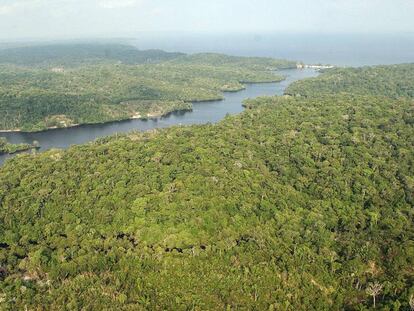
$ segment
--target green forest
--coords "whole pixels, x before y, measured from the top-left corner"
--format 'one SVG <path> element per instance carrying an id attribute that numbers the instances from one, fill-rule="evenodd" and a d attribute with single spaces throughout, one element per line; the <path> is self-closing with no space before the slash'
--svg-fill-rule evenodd
<path id="1" fill-rule="evenodd" d="M 320 96 L 326 94 L 339 94 L 344 93 L 356 95 L 363 95 L 370 94 L 386 96 L 392 98 L 396 98 L 404 96 L 414 98 L 414 63 L 409 64 L 403 64 L 388 66 L 360 67 L 361 68 L 338 68 L 325 70 L 318 78 L 312 78 L 293 83 L 288 87 L 285 93 L 290 95 L 311 96 Z"/>
<path id="2" fill-rule="evenodd" d="M 64 46 L 59 45 L 8 49 L 0 50 L 0 130 L 40 131 L 48 128 L 65 127 L 81 124 L 99 123 L 133 118 L 137 116 L 148 117 L 165 114 L 175 110 L 187 110 L 192 108 L 191 102 L 223 99 L 222 92 L 243 90 L 245 83 L 277 82 L 283 80 L 283 76 L 273 73 L 278 69 L 296 66 L 294 62 L 264 58 L 235 57 L 218 54 L 206 54 L 186 55 L 178 53 L 169 53 L 152 50 L 148 51 L 139 51 L 132 47 L 114 45 L 104 46 L 86 45 Z M 153 108 L 148 106 L 154 102 Z M 149 115 L 143 114 L 149 110 Z M 158 60 L 152 62 L 147 59 Z"/>
<path id="3" fill-rule="evenodd" d="M 2 137 L 0 137 L 0 155 L 5 154 L 13 154 L 18 152 L 25 151 L 32 149 L 35 149 L 39 147 L 37 143 L 33 144 L 13 144 L 8 142 L 6 138 Z"/>
<path id="4" fill-rule="evenodd" d="M 74 43 L 72 44 L 66 43 L 60 44 L 49 44 L 0 48 L 0 63 L 6 63 L 24 66 L 37 67 L 44 67 L 46 68 L 55 66 L 78 67 L 84 65 L 108 63 L 116 62 L 130 64 L 156 63 L 173 59 L 185 55 L 182 53 L 170 53 L 159 50 L 151 50 L 141 51 L 132 46 L 126 44 L 112 43 Z"/>
<path id="5" fill-rule="evenodd" d="M 105 138 L 89 144 L 31 155 L 18 155 L 0 168 L 0 299 L 3 310 L 167 310 L 411 310 L 414 306 L 414 143 L 413 65 L 327 71 L 317 78 L 296 82 L 288 92 L 299 96 L 263 97 L 246 101 L 244 112 L 237 116 L 229 116 L 217 124 L 182 126 Z M 336 86 L 340 81 L 343 91 L 338 92 Z"/>

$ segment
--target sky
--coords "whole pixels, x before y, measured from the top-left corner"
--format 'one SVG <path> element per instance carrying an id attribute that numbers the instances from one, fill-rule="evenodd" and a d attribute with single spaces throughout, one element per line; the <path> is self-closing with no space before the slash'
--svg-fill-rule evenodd
<path id="1" fill-rule="evenodd" d="M 132 36 L 138 33 L 147 32 L 234 33 L 270 33 L 274 32 L 293 33 L 414 33 L 414 0 L 0 0 L 0 39 L 7 40 L 34 38 L 52 39 L 63 38 L 117 37 Z"/>

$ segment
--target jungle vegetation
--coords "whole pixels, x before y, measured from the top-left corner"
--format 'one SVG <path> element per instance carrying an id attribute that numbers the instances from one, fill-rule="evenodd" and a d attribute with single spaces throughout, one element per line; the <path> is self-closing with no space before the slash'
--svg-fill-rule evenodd
<path id="1" fill-rule="evenodd" d="M 12 47 L 0 49 L 0 63 L 6 63 L 24 66 L 37 67 L 52 67 L 56 66 L 75 67 L 84 65 L 119 62 L 129 64 L 155 63 L 173 59 L 185 55 L 182 53 L 170 53 L 159 50 L 151 50 L 141 51 L 132 46 L 124 44 L 92 43 L 85 43 L 71 44 L 63 43 L 61 44 L 52 44 Z"/>
<path id="2" fill-rule="evenodd" d="M 297 310 L 408 310 L 414 306 L 414 99 L 410 96 L 390 97 L 368 91 L 364 94 L 331 93 L 314 90 L 311 96 L 264 97 L 247 101 L 243 114 L 228 117 L 216 124 L 179 127 L 105 138 L 89 144 L 32 155 L 20 155 L 8 161 L 0 170 L 0 298 L 5 310 L 31 309 L 36 310 Z M 366 90 L 381 90 L 388 81 L 377 75 Z M 296 89 L 308 89 L 309 80 L 295 84 Z M 389 66 L 387 75 L 399 75 L 399 68 Z M 327 90 L 323 77 L 315 82 Z M 344 80 L 350 73 L 343 69 Z"/>
<path id="3" fill-rule="evenodd" d="M 86 46 L 82 45 L 73 47 L 49 46 L 0 50 L 0 130 L 37 131 L 55 127 L 64 127 L 88 123 L 98 123 L 132 118 L 138 116 L 151 117 L 142 113 L 149 110 L 159 115 L 182 109 L 187 110 L 192 108 L 191 102 L 198 101 L 223 99 L 222 91 L 237 91 L 244 88 L 244 83 L 277 82 L 285 78 L 273 72 L 278 68 L 292 67 L 295 63 L 267 58 L 251 58 L 235 57 L 218 54 L 202 54 L 196 55 L 168 54 L 161 57 L 159 51 L 145 51 L 145 57 L 156 59 L 156 63 L 141 60 L 140 56 L 143 52 L 127 46 Z M 50 54 L 50 60 L 45 64 L 46 58 Z M 149 107 L 153 102 L 155 107 Z"/>
<path id="4" fill-rule="evenodd" d="M 393 98 L 404 97 L 414 97 L 414 63 L 409 64 L 402 64 L 387 66 L 361 67 L 359 68 L 339 68 L 323 70 L 321 75 L 316 78 L 309 78 L 296 83 L 292 83 L 287 89 L 285 93 L 290 95 L 313 96 L 320 96 L 324 94 L 333 94 L 344 93 L 356 95 L 364 95 L 368 94 L 381 95 Z"/>
<path id="5" fill-rule="evenodd" d="M 5 154 L 13 154 L 18 152 L 30 150 L 39 148 L 38 142 L 34 142 L 33 144 L 15 144 L 9 143 L 5 137 L 0 137 L 0 155 Z"/>

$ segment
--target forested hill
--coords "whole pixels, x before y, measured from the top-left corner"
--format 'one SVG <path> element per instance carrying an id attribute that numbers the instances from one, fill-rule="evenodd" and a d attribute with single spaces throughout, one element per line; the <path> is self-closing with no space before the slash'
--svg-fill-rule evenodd
<path id="1" fill-rule="evenodd" d="M 380 310 L 409 310 L 414 301 L 414 155 L 413 100 L 406 98 L 394 99 L 382 96 L 326 93 L 319 97 L 265 97 L 246 102 L 246 111 L 238 116 L 228 117 L 218 124 L 173 128 L 103 139 L 95 143 L 73 147 L 66 151 L 55 150 L 35 155 L 22 155 L 8 161 L 0 170 L 0 298 L 5 310 L 34 309 L 63 310 L 353 310 L 373 310 L 374 306 Z M 376 79 L 370 81 L 372 88 L 381 88 Z M 388 71 L 399 70 L 389 66 Z"/>
<path id="2" fill-rule="evenodd" d="M 130 45 L 114 44 L 96 43 L 62 44 L 39 45 L 0 49 L 0 63 L 4 63 L 27 66 L 65 66 L 69 67 L 109 62 L 118 62 L 126 64 L 132 64 L 155 63 L 168 60 L 185 55 L 182 53 L 170 53 L 159 50 L 147 50 L 141 51 Z"/>
<path id="3" fill-rule="evenodd" d="M 345 93 L 357 95 L 365 95 L 369 94 L 376 95 L 381 95 L 394 98 L 405 96 L 414 97 L 414 63 L 409 64 L 403 64 L 387 66 L 364 67 L 358 68 L 347 68 L 343 69 L 339 68 L 331 69 L 325 71 L 320 76 L 302 81 L 294 83 L 288 87 L 285 93 L 291 95 L 314 96 L 319 96 L 322 94 L 332 94 Z"/>
<path id="4" fill-rule="evenodd" d="M 212 53 L 203 53 L 188 55 L 177 52 L 167 52 L 160 50 L 140 50 L 133 46 L 125 44 L 105 43 L 80 43 L 76 44 L 63 43 L 59 44 L 54 44 L 34 45 L 4 48 L 0 50 L 0 64 L 10 64 L 22 66 L 37 67 L 52 67 L 56 66 L 75 67 L 86 65 L 107 63 L 142 64 L 166 62 L 171 61 L 176 64 L 185 64 L 189 65 L 194 63 L 212 66 L 225 66 L 227 65 L 249 67 L 258 69 L 267 68 L 271 69 L 292 68 L 296 68 L 296 62 L 278 59 L 259 57 L 241 57 Z"/>
<path id="5" fill-rule="evenodd" d="M 275 69 L 294 66 L 294 62 L 265 58 L 236 57 L 217 54 L 203 55 L 193 55 L 173 54 L 160 51 L 138 51 L 134 47 L 113 45 L 86 45 L 64 46 L 46 46 L 8 50 L 0 50 L 0 130 L 40 131 L 50 128 L 63 127 L 89 123 L 100 123 L 139 117 L 159 116 L 175 110 L 191 109 L 191 101 L 216 100 L 223 98 L 222 91 L 241 91 L 247 82 L 275 82 L 283 80 L 283 76 L 274 73 Z M 1 64 L 9 57 L 12 64 Z M 26 64 L 31 66 L 20 66 Z"/>
<path id="6" fill-rule="evenodd" d="M 176 58 L 171 61 L 172 63 L 181 64 L 188 64 L 195 63 L 207 65 L 220 66 L 227 66 L 229 65 L 262 70 L 267 69 L 275 70 L 279 69 L 290 68 L 296 68 L 296 62 L 287 60 L 270 58 L 260 57 L 243 57 L 231 56 L 222 54 L 214 53 L 198 53 L 200 54 L 187 55 Z"/>

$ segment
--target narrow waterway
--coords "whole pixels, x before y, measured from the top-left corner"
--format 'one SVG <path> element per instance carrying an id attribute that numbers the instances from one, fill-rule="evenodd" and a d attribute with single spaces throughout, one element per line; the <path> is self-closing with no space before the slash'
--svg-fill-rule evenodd
<path id="1" fill-rule="evenodd" d="M 167 127 L 182 124 L 194 124 L 213 123 L 222 119 L 228 114 L 236 114 L 243 111 L 242 103 L 245 99 L 268 95 L 282 95 L 287 86 L 293 82 L 304 78 L 317 76 L 319 73 L 312 69 L 290 69 L 288 70 L 281 70 L 280 73 L 286 76 L 286 80 L 279 83 L 251 84 L 247 85 L 245 90 L 234 93 L 225 93 L 223 101 L 202 102 L 193 104 L 193 110 L 188 112 L 176 112 L 164 117 L 154 120 L 142 120 L 136 119 L 103 124 L 89 125 L 63 129 L 58 129 L 41 132 L 31 133 L 0 133 L 0 137 L 6 137 L 10 143 L 31 143 L 35 140 L 39 142 L 42 151 L 54 148 L 67 148 L 72 145 L 85 143 L 105 136 L 137 130 L 145 131 L 150 129 Z M 0 155 L 0 165 L 2 165 L 6 159 L 14 155 Z"/>

